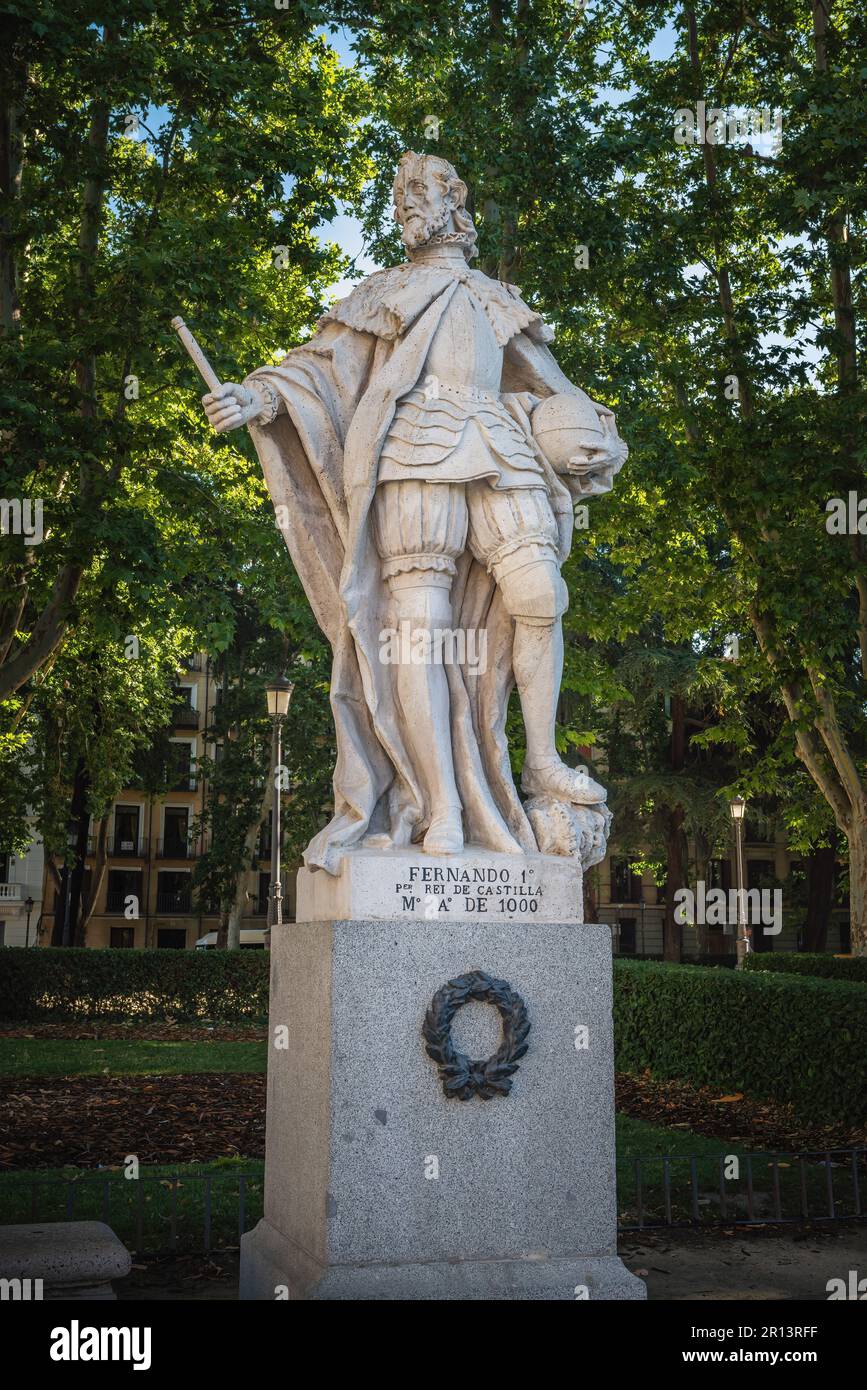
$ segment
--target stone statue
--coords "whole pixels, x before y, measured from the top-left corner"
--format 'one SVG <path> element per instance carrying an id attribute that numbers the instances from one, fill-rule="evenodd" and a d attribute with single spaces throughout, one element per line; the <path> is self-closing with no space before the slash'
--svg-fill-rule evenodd
<path id="1" fill-rule="evenodd" d="M 609 490 L 627 454 L 611 413 L 567 380 L 547 346 L 554 335 L 514 288 L 470 268 L 477 234 L 466 208 L 467 188 L 450 164 L 437 156 L 404 154 L 394 181 L 395 218 L 401 227 L 407 262 L 371 275 L 323 316 L 313 337 L 274 366 L 256 369 L 243 384 L 227 383 L 202 398 L 209 420 L 218 432 L 249 425 L 288 549 L 333 654 L 331 699 L 337 734 L 334 817 L 305 851 L 306 865 L 338 873 L 342 854 L 354 847 L 398 848 L 418 844 L 429 855 L 459 854 L 466 845 L 498 852 L 573 855 L 585 867 L 602 859 L 610 820 L 603 787 L 559 758 L 553 737 L 563 661 L 562 617 L 569 597 L 559 570 L 570 549 L 574 502 Z M 528 745 L 520 800 L 512 778 L 505 730 L 508 699 L 517 685 Z"/>

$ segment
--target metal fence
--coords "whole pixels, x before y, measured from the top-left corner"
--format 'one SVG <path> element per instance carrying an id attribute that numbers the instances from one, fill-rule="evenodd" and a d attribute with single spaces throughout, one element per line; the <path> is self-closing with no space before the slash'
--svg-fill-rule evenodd
<path id="1" fill-rule="evenodd" d="M 618 1161 L 618 1228 L 622 1233 L 661 1228 L 696 1228 L 863 1220 L 866 1214 L 862 1201 L 867 1149 L 855 1149 L 800 1153 L 760 1152 L 723 1155 L 648 1156 Z M 233 1248 L 262 1215 L 264 1178 L 261 1164 L 254 1168 L 202 1174 L 148 1174 L 128 1179 L 119 1171 L 70 1177 L 5 1174 L 0 1177 L 0 1222 L 7 1223 L 89 1219 L 106 1221 L 132 1252 L 206 1252 Z"/>
<path id="2" fill-rule="evenodd" d="M 801 1152 L 750 1152 L 709 1157 L 696 1155 L 641 1158 L 618 1164 L 618 1223 L 620 1231 L 708 1225 L 785 1224 L 865 1219 L 861 1195 L 867 1149 L 855 1149 Z"/>

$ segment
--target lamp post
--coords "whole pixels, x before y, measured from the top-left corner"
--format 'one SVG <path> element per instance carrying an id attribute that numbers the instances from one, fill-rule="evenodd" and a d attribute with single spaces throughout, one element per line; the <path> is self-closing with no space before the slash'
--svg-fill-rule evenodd
<path id="1" fill-rule="evenodd" d="M 272 720 L 272 770 L 273 786 L 271 856 L 271 881 L 269 927 L 282 926 L 282 895 L 280 853 L 281 847 L 281 790 L 282 766 L 282 723 L 286 716 L 294 687 L 292 682 L 282 676 L 277 676 L 266 685 L 267 708 Z"/>
<path id="2" fill-rule="evenodd" d="M 746 801 L 738 796 L 731 801 L 729 807 L 735 830 L 736 852 L 737 927 L 736 948 L 736 969 L 743 969 L 745 959 L 750 950 L 750 940 L 746 925 L 744 879 L 743 836 Z"/>
<path id="3" fill-rule="evenodd" d="M 26 923 L 25 948 L 29 946 L 29 930 L 31 914 L 34 906 L 34 901 L 32 897 L 28 896 L 24 903 L 26 914 Z"/>

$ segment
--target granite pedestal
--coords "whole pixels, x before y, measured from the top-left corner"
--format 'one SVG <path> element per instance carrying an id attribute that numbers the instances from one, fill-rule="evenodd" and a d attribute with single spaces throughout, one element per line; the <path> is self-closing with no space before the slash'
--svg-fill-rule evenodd
<path id="1" fill-rule="evenodd" d="M 248 1299 L 632 1299 L 645 1297 L 644 1286 L 616 1256 L 616 1233 L 610 928 L 488 915 L 480 920 L 373 919 L 300 922 L 272 931 L 270 1024 L 264 1219 L 242 1240 L 241 1297 Z M 451 979 L 477 970 L 508 982 L 524 1002 L 532 1027 L 509 1094 L 463 1101 L 445 1096 L 437 1064 L 427 1055 L 421 1028 L 433 995 Z M 456 1011 L 450 1033 L 458 1051 L 478 1060 L 492 1056 L 501 1041 L 501 1015 L 489 1004 L 473 1001 Z"/>

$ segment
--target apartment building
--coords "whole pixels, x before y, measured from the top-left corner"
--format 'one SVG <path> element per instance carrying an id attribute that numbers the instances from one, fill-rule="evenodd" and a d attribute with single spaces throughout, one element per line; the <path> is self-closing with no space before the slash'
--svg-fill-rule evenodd
<path id="1" fill-rule="evenodd" d="M 615 954 L 662 958 L 665 909 L 665 889 L 658 886 L 652 873 L 636 874 L 626 859 L 610 854 L 598 869 L 597 919 L 611 925 Z M 744 850 L 745 887 L 749 890 L 779 891 L 780 930 L 767 930 L 757 923 L 751 934 L 752 950 L 792 952 L 800 949 L 799 929 L 804 917 L 803 895 L 797 893 L 795 879 L 803 861 L 789 851 L 783 833 L 772 842 L 759 838 L 747 820 Z M 683 957 L 721 958 L 735 956 L 735 930 L 710 922 L 683 925 Z M 848 899 L 844 900 L 830 912 L 826 946 L 827 952 L 847 954 L 850 949 L 850 923 Z M 710 860 L 702 895 L 713 889 L 721 889 L 728 895 L 737 884 L 733 855 Z M 692 881 L 684 885 L 699 895 L 698 884 Z"/>
<path id="2" fill-rule="evenodd" d="M 44 865 L 43 842 L 36 837 L 23 855 L 0 854 L 0 946 L 28 946 L 36 943 L 38 927 L 42 912 Z"/>
<path id="3" fill-rule="evenodd" d="M 199 900 L 192 886 L 194 866 L 207 847 L 203 836 L 193 832 L 207 795 L 206 780 L 199 770 L 201 757 L 214 746 L 205 747 L 205 734 L 219 689 L 206 655 L 191 657 L 179 678 L 170 739 L 178 748 L 178 777 L 166 795 L 150 798 L 137 788 L 126 788 L 113 804 L 108 820 L 107 867 L 86 933 L 87 947 L 191 949 L 205 938 L 214 944 L 220 916 Z M 664 890 L 658 887 L 652 873 L 634 874 L 627 860 L 610 853 L 595 872 L 597 918 L 611 926 L 615 951 L 625 955 L 661 957 L 663 952 Z M 42 846 L 37 841 L 23 857 L 0 856 L 0 945 L 51 944 L 62 911 L 52 875 L 43 872 Z M 754 933 L 754 949 L 790 951 L 798 949 L 798 926 L 804 915 L 793 888 L 798 862 L 781 834 L 771 843 L 760 838 L 747 819 L 745 851 L 746 887 L 753 890 L 777 884 L 782 894 L 782 929 L 778 934 Z M 261 945 L 267 920 L 270 883 L 270 826 L 265 826 L 247 875 L 247 910 L 242 921 L 242 945 Z M 683 955 L 721 958 L 735 954 L 734 933 L 721 926 L 683 926 Z M 849 948 L 849 911 L 846 903 L 832 910 L 826 950 L 846 953 Z M 707 888 L 731 889 L 736 883 L 732 856 L 711 860 Z M 287 866 L 283 876 L 284 920 L 295 919 L 295 866 Z M 87 868 L 91 881 L 96 863 L 96 827 L 92 825 Z"/>
<path id="4" fill-rule="evenodd" d="M 219 694 L 208 657 L 199 655 L 189 658 L 177 685 L 177 699 L 172 712 L 171 742 L 177 746 L 177 778 L 164 796 L 150 797 L 135 787 L 126 788 L 113 804 L 108 817 L 107 867 L 86 932 L 87 947 L 190 949 L 219 928 L 219 912 L 201 901 L 192 883 L 196 862 L 207 849 L 204 835 L 194 831 L 207 794 L 206 778 L 198 771 L 202 755 L 213 756 L 213 745 L 205 746 L 205 730 Z M 267 918 L 270 877 L 270 830 L 265 827 L 247 876 L 248 909 L 242 921 L 242 945 L 262 945 Z M 38 944 L 51 945 L 56 921 L 62 921 L 63 907 L 53 881 L 46 876 L 44 910 Z M 96 863 L 96 826 L 91 826 L 85 883 L 92 882 Z M 294 916 L 294 873 L 284 876 L 284 912 Z"/>

